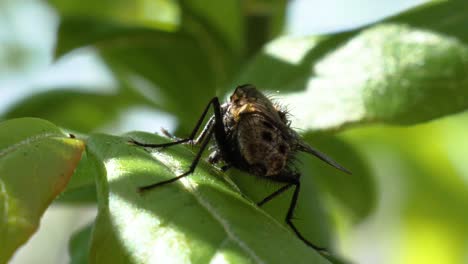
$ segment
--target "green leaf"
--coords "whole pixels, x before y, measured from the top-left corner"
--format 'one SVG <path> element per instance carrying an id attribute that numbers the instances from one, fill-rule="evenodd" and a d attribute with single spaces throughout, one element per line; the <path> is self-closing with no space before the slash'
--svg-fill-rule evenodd
<path id="1" fill-rule="evenodd" d="M 380 182 L 380 205 L 386 212 L 382 214 L 378 213 L 373 216 L 372 222 L 374 226 L 388 226 L 397 221 L 402 226 L 397 229 L 402 236 L 397 234 L 393 239 L 397 238 L 395 250 L 403 262 L 416 263 L 430 259 L 436 262 L 462 263 L 466 257 L 466 252 L 468 212 L 466 208 L 468 201 L 467 185 L 468 181 L 467 175 L 466 151 L 467 147 L 466 134 L 468 127 L 468 112 L 424 124 L 407 128 L 377 126 L 354 129 L 341 134 L 346 140 L 353 143 L 373 166 L 376 177 Z M 378 229 L 365 234 L 371 237 L 380 234 L 382 230 Z"/>
<path id="2" fill-rule="evenodd" d="M 97 177 L 97 173 L 93 161 L 89 159 L 85 151 L 71 179 L 66 188 L 60 195 L 55 202 L 69 203 L 75 204 L 92 203 L 96 203 L 96 185 L 95 181 Z"/>
<path id="3" fill-rule="evenodd" d="M 346 209 L 351 213 L 353 220 L 357 221 L 365 219 L 375 208 L 377 195 L 373 176 L 369 167 L 364 157 L 351 145 L 347 141 L 335 136 L 306 134 L 304 138 L 310 144 L 335 160 L 340 164 L 352 172 L 352 175 L 346 174 L 322 162 L 322 161 L 308 155 L 301 155 L 299 159 L 303 168 L 303 177 L 309 177 L 313 178 L 317 186 L 317 188 L 327 193 Z"/>
<path id="4" fill-rule="evenodd" d="M 104 125 L 114 120 L 120 110 L 131 103 L 131 99 L 120 95 L 101 94 L 86 92 L 82 92 L 78 89 L 74 90 L 55 90 L 34 94 L 19 102 L 11 108 L 3 115 L 5 119 L 17 118 L 26 116 L 46 119 L 58 125 L 75 131 L 88 132 Z"/>
<path id="5" fill-rule="evenodd" d="M 301 190 L 294 216 L 295 224 L 308 239 L 317 245 L 326 248 L 330 248 L 333 236 L 330 215 L 324 207 L 322 198 L 323 198 L 324 191 L 316 187 L 315 179 L 310 177 L 301 170 L 302 174 L 301 181 Z M 233 169 L 227 173 L 230 177 L 242 191 L 242 193 L 251 198 L 255 202 L 259 202 L 282 186 L 277 184 L 272 184 L 271 181 L 260 179 L 249 174 Z M 273 200 L 262 206 L 262 209 L 275 218 L 280 223 L 287 227 L 285 219 L 292 197 L 293 189 L 291 189 L 273 199 Z"/>
<path id="6" fill-rule="evenodd" d="M 179 19 L 179 8 L 175 0 L 137 0 L 133 1 L 119 0 L 107 0 L 95 1 L 91 0 L 75 1 L 47 0 L 62 16 L 79 16 L 103 18 L 117 22 L 132 25 L 169 30 L 173 30 L 177 27 Z"/>
<path id="7" fill-rule="evenodd" d="M 218 41 L 221 43 L 236 56 L 242 56 L 243 53 L 245 40 L 244 23 L 242 15 L 242 8 L 241 3 L 237 0 L 227 0 L 223 1 L 211 0 L 181 0 L 182 13 L 187 21 L 183 20 L 182 27 L 195 29 L 195 25 L 193 23 L 198 21 L 204 27 L 197 30 L 205 30 L 204 34 L 199 31 L 193 33 L 198 33 L 198 37 L 201 38 L 206 34 L 208 37 Z"/>
<path id="8" fill-rule="evenodd" d="M 88 139 L 88 154 L 101 163 L 95 168 L 99 171 L 98 186 L 98 203 L 99 209 L 90 253 L 91 263 L 146 263 L 154 261 L 162 262 L 205 263 L 217 260 L 227 263 L 330 263 L 309 247 L 308 247 L 281 223 L 275 220 L 239 193 L 226 177 L 211 165 L 201 162 L 193 175 L 168 185 L 140 194 L 136 188 L 171 178 L 187 169 L 195 154 L 184 146 L 175 146 L 151 153 L 128 143 L 128 139 L 104 135 L 94 135 Z M 137 140 L 152 143 L 163 142 L 161 138 L 149 134 L 136 133 L 128 135 Z"/>
<path id="9" fill-rule="evenodd" d="M 295 106 L 290 110 L 299 121 L 294 125 L 307 130 L 325 130 L 338 129 L 344 126 L 374 122 L 398 124 L 415 124 L 464 110 L 468 107 L 468 78 L 466 74 L 468 70 L 468 34 L 465 29 L 468 19 L 466 15 L 468 4 L 459 0 L 427 5 L 372 26 L 350 32 L 320 37 L 305 37 L 301 38 L 287 37 L 280 38 L 265 46 L 264 50 L 239 78 L 238 83 L 249 82 L 254 83 L 263 89 L 296 91 L 285 96 L 285 103 Z"/>
<path id="10" fill-rule="evenodd" d="M 0 197 L 0 243 L 2 247 L 0 254 L 0 263 L 5 263 L 19 246 L 26 242 L 38 227 L 40 219 L 45 210 L 55 197 L 64 189 L 81 157 L 85 145 L 81 140 L 69 138 L 54 125 L 48 121 L 32 118 L 19 118 L 0 123 L 0 184 L 1 188 Z"/>
<path id="11" fill-rule="evenodd" d="M 246 37 L 244 31 L 245 26 L 242 17 L 241 5 L 238 0 L 226 0 L 221 2 L 214 0 L 186 0 L 181 1 L 182 17 L 181 30 L 190 34 L 199 44 L 201 50 L 205 51 L 205 59 L 213 66 L 214 74 L 212 77 L 215 81 L 216 85 L 215 89 L 226 86 L 231 80 L 234 74 L 238 71 L 245 59 L 244 52 L 244 44 Z"/>
<path id="12" fill-rule="evenodd" d="M 241 1 L 243 8 L 243 13 L 245 18 L 246 30 L 246 37 L 247 53 L 249 56 L 254 55 L 260 50 L 265 43 L 284 32 L 284 23 L 286 14 L 286 10 L 288 2 L 287 0 L 248 0 L 246 1 Z"/>
<path id="13" fill-rule="evenodd" d="M 89 224 L 91 225 L 86 226 L 73 234 L 70 240 L 68 249 L 71 260 L 71 264 L 89 264 L 89 251 L 93 228 L 93 224 Z"/>

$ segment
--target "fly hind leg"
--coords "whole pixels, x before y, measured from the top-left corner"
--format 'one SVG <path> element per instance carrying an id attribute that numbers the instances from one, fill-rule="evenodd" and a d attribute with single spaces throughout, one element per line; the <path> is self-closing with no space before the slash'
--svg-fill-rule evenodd
<path id="1" fill-rule="evenodd" d="M 307 245 L 318 251 L 323 254 L 328 254 L 326 248 L 318 246 L 306 239 L 300 232 L 296 227 L 293 222 L 294 212 L 297 205 L 297 201 L 299 197 L 300 189 L 301 186 L 298 175 L 294 177 L 290 177 L 284 176 L 273 178 L 267 178 L 268 180 L 277 181 L 275 182 L 285 183 L 285 185 L 280 188 L 260 201 L 257 205 L 261 206 L 270 201 L 274 198 L 283 193 L 291 187 L 295 187 L 294 191 L 288 210 L 285 221 L 290 227 L 299 239 L 303 241 Z"/>

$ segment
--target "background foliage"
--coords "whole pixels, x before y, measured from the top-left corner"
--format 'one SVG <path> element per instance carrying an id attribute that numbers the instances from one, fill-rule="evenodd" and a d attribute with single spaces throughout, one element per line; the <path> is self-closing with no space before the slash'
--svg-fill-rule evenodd
<path id="1" fill-rule="evenodd" d="M 3 210 L 9 196 L 30 205 L 31 196 L 25 198 L 11 191 L 18 186 L 8 178 L 28 181 L 30 174 L 8 169 L 31 161 L 20 156 L 23 146 L 39 135 L 53 135 L 61 140 L 60 148 L 80 154 L 79 145 L 85 142 L 87 147 L 65 191 L 54 203 L 69 206 L 77 204 L 98 204 L 98 218 L 70 238 L 69 250 L 72 263 L 134 262 L 143 263 L 153 259 L 203 263 L 221 258 L 233 263 L 272 263 L 297 257 L 294 263 L 339 263 L 338 260 L 324 258 L 302 244 L 282 226 L 289 199 L 288 194 L 258 210 L 251 202 L 260 200 L 275 187 L 238 171 L 229 172 L 227 177 L 205 163 L 190 180 L 144 197 L 134 192 L 137 186 L 171 177 L 189 164 L 195 150 L 182 146 L 152 154 L 124 143 L 130 137 L 152 142 L 166 140 L 155 135 L 138 132 L 111 136 L 127 110 L 142 106 L 172 114 L 177 120 L 176 135 L 187 135 L 207 101 L 214 96 L 226 97 L 237 84 L 253 83 L 289 106 L 295 128 L 300 129 L 306 140 L 353 171 L 353 176 L 344 175 L 305 155 L 300 157 L 303 187 L 295 222 L 308 238 L 331 249 L 334 254 L 361 263 L 462 263 L 467 260 L 468 237 L 466 141 L 467 115 L 461 112 L 468 107 L 468 36 L 466 31 L 468 4 L 463 1 L 438 1 L 426 3 L 397 15 L 347 31 L 307 36 L 293 36 L 284 32 L 287 0 L 168 1 L 69 1 L 51 0 L 47 3 L 60 16 L 54 55 L 57 63 L 82 50 L 92 50 L 102 61 L 113 79 L 114 89 L 81 87 L 79 82 L 45 91 L 39 89 L 4 109 L 0 118 L 7 121 L 0 125 L 0 163 Z M 0 261 L 6 261 L 19 244 L 4 236 L 18 222 L 2 220 L 0 238 L 13 249 L 0 251 Z M 37 222 L 57 191 L 39 187 L 45 190 L 45 204 L 33 205 L 40 212 L 32 218 Z M 33 169 L 44 174 L 65 177 L 59 170 L 47 171 L 38 166 L 60 162 L 42 158 Z M 46 153 L 51 146 L 26 145 L 26 154 L 37 148 Z M 62 153 L 57 159 L 72 165 L 75 157 Z M 78 135 L 79 140 L 69 138 L 55 126 Z M 245 231 L 253 226 L 259 231 L 255 237 Z M 21 216 L 7 210 L 5 220 Z M 26 116 L 44 119 L 54 124 L 36 119 L 12 119 Z M 0 87 L 1 92 L 7 94 L 8 88 Z M 247 196 L 240 196 L 236 186 Z M 136 224 L 127 225 L 130 218 Z M 108 134 L 95 134 L 97 130 Z"/>

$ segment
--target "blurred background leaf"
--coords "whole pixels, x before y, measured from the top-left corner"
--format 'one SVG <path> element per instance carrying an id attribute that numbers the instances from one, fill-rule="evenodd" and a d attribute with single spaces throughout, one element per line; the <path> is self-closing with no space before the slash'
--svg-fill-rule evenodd
<path id="1" fill-rule="evenodd" d="M 346 140 L 334 136 L 306 134 L 305 138 L 310 144 L 321 151 L 339 162 L 343 166 L 352 172 L 352 175 L 348 175 L 325 164 L 321 161 L 313 157 L 306 155 L 300 156 L 300 166 L 303 167 L 303 178 L 308 177 L 313 178 L 318 189 L 327 194 L 343 207 L 354 221 L 362 221 L 372 213 L 376 206 L 377 192 L 371 170 L 362 154 L 358 151 Z"/>
<path id="2" fill-rule="evenodd" d="M 68 248 L 71 260 L 70 264 L 85 264 L 89 263 L 89 251 L 92 234 L 93 225 L 91 224 L 84 227 L 73 234 L 70 240 L 69 244 L 69 248 Z"/>
<path id="3" fill-rule="evenodd" d="M 246 27 L 245 31 L 247 42 L 247 51 L 248 56 L 255 55 L 265 43 L 281 34 L 284 30 L 285 18 L 287 10 L 287 0 L 249 0 L 247 1 L 241 1 L 243 5 L 243 16 L 246 22 Z"/>
<path id="4" fill-rule="evenodd" d="M 454 152 L 460 151 L 466 141 L 466 135 L 459 133 L 466 128 L 467 115 L 463 114 L 431 123 L 415 126 L 411 128 L 379 127 L 362 128 L 345 132 L 342 136 L 353 143 L 375 167 L 375 174 L 380 181 L 381 207 L 380 212 L 374 213 L 375 226 L 388 226 L 390 230 L 386 232 L 376 231 L 390 240 L 394 237 L 400 237 L 401 248 L 394 245 L 396 251 L 392 253 L 392 263 L 436 263 L 440 262 L 455 263 L 463 263 L 466 250 L 468 230 L 466 224 L 468 220 L 468 215 L 464 209 L 468 203 L 466 171 L 462 169 L 465 163 L 456 160 Z"/>
<path id="5" fill-rule="evenodd" d="M 60 39 L 76 38 L 81 41 L 89 39 L 87 45 L 94 44 L 100 52 L 113 71 L 119 75 L 119 79 L 124 79 L 126 87 L 132 87 L 137 83 L 141 89 L 146 89 L 145 93 L 155 94 L 152 98 L 157 100 L 154 104 L 159 106 L 165 110 L 174 113 L 183 120 L 189 118 L 191 114 L 198 111 L 203 99 L 214 93 L 215 82 L 214 78 L 215 74 L 211 65 L 193 37 L 185 33 L 170 33 L 142 28 L 129 30 L 111 24 L 105 25 L 89 18 L 77 20 L 68 20 L 61 22 Z M 80 27 L 95 29 L 97 33 L 92 30 L 82 31 L 86 36 L 76 36 L 75 24 Z M 94 34 L 100 39 L 93 39 Z M 62 49 L 59 41 L 58 50 Z M 68 33 L 70 37 L 64 35 Z M 102 33 L 102 31 L 111 33 Z"/>
<path id="6" fill-rule="evenodd" d="M 130 1 L 122 0 L 112 1 L 106 0 L 97 2 L 90 0 L 86 0 L 78 2 L 54 0 L 47 1 L 56 8 L 63 17 L 72 16 L 96 17 L 121 23 L 133 25 L 139 25 L 152 28 L 156 28 L 169 30 L 177 27 L 180 14 L 179 8 L 177 1 L 169 0 L 158 0 L 152 1 L 144 0 Z"/>
<path id="7" fill-rule="evenodd" d="M 126 23 L 117 19 L 103 20 L 101 16 L 89 17 L 79 17 L 80 11 L 76 14 L 70 15 L 70 11 L 66 10 L 59 29 L 59 37 L 56 52 L 60 55 L 78 47 L 93 45 L 109 65 L 126 87 L 146 94 L 150 93 L 155 100 L 155 105 L 176 115 L 181 121 L 193 119 L 192 113 L 198 112 L 203 106 L 205 99 L 213 96 L 217 87 L 226 85 L 227 79 L 238 67 L 242 49 L 240 6 L 234 1 L 222 2 L 227 8 L 230 20 L 226 19 L 226 14 L 209 12 L 205 2 L 182 1 L 180 6 L 183 10 L 181 23 L 176 32 L 167 32 L 148 26 L 132 23 Z M 58 9 L 61 13 L 63 8 L 59 4 Z M 107 7 L 119 9 L 118 5 Z M 94 6 L 93 2 L 88 5 Z M 217 0 L 211 3 L 216 4 Z"/>
<path id="8" fill-rule="evenodd" d="M 57 125 L 73 130 L 86 133 L 97 129 L 116 118 L 119 111 L 131 105 L 132 101 L 131 97 L 122 95 L 102 94 L 83 92 L 78 88 L 74 90 L 69 89 L 65 90 L 53 90 L 31 95 L 31 96 L 21 101 L 4 113 L 3 118 L 8 119 L 27 116 L 42 118 L 50 121 Z"/>

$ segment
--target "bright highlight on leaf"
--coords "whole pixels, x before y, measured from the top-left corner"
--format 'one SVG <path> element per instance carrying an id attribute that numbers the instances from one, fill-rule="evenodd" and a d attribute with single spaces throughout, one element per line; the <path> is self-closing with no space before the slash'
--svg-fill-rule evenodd
<path id="1" fill-rule="evenodd" d="M 210 263 L 216 255 L 215 261 L 225 260 L 229 263 L 267 263 L 292 261 L 296 263 L 330 263 L 308 247 L 281 223 L 275 220 L 240 194 L 228 183 L 224 181 L 221 174 L 204 162 L 200 164 L 195 173 L 187 178 L 169 185 L 142 194 L 137 191 L 139 187 L 154 181 L 172 178 L 180 171 L 190 165 L 194 155 L 184 146 L 176 146 L 151 153 L 128 143 L 128 139 L 104 135 L 90 136 L 88 143 L 89 155 L 93 156 L 100 172 L 98 183 L 98 195 L 99 211 L 91 248 L 91 263 L 108 263 L 123 259 L 129 263 L 160 263 L 166 261 L 185 263 Z M 130 134 L 133 139 L 145 138 L 145 141 L 160 142 L 162 138 L 149 134 Z"/>
<path id="2" fill-rule="evenodd" d="M 341 129 L 345 127 L 374 123 L 403 124 L 407 125 L 419 123 L 462 111 L 468 107 L 468 47 L 467 42 L 468 36 L 465 31 L 456 31 L 461 22 L 466 23 L 468 19 L 460 16 L 461 21 L 440 19 L 436 21 L 416 20 L 409 13 L 354 31 L 319 37 L 282 37 L 266 45 L 264 49 L 239 77 L 237 83 L 250 82 L 270 91 L 290 91 L 282 95 L 280 99 L 290 106 L 291 115 L 296 118 L 294 125 L 306 131 L 327 131 Z M 433 9 L 430 13 L 419 12 L 429 17 L 431 13 L 435 17 L 446 15 L 447 11 Z M 459 3 L 446 3 L 444 8 L 457 10 L 462 8 Z M 423 21 L 436 23 L 429 26 Z"/>
<path id="3" fill-rule="evenodd" d="M 309 38 L 301 38 L 299 37 L 295 38 L 285 37 L 281 37 L 269 43 L 265 47 L 265 53 L 273 57 L 284 61 L 291 64 L 296 65 L 300 63 L 309 50 L 313 48 L 319 41 L 319 39 L 311 37 Z"/>

